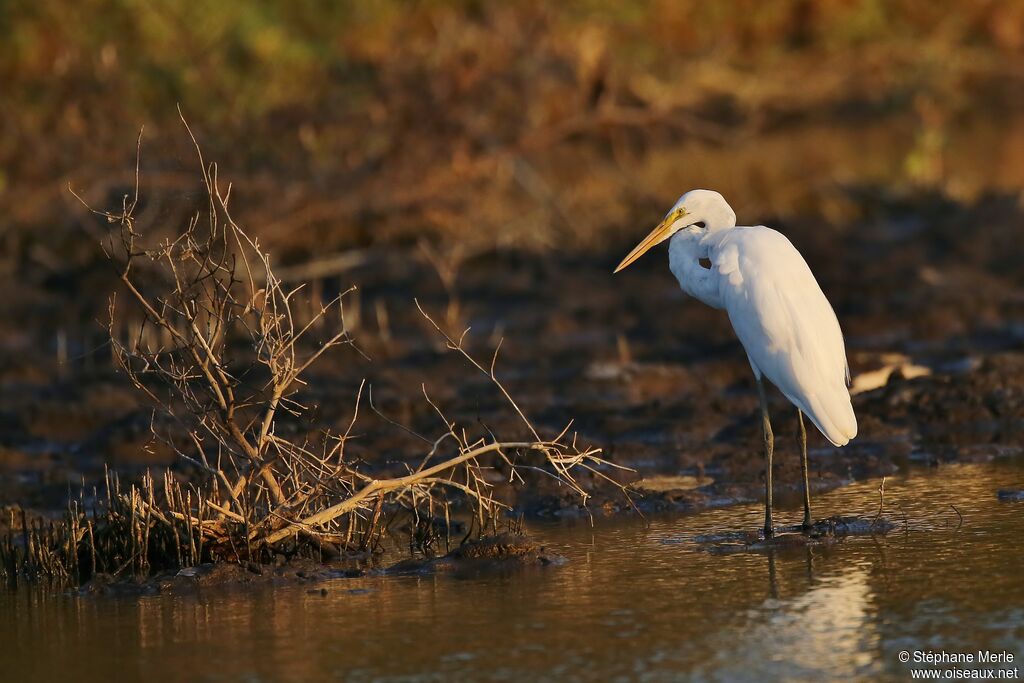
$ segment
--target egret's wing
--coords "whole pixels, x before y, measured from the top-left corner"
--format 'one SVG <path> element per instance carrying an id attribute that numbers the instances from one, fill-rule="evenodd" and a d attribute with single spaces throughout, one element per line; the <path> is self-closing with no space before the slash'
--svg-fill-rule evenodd
<path id="1" fill-rule="evenodd" d="M 857 425 L 846 384 L 848 369 L 842 334 L 835 314 L 802 256 L 782 233 L 760 226 L 729 230 L 713 248 L 713 258 L 722 300 L 735 330 L 747 353 L 755 372 L 765 376 L 805 413 L 832 443 L 842 446 L 856 435 Z"/>

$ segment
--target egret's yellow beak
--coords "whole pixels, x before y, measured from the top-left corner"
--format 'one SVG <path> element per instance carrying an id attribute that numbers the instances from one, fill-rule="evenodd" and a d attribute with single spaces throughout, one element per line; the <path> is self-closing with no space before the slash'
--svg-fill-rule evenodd
<path id="1" fill-rule="evenodd" d="M 687 209 L 680 207 L 673 211 L 626 256 L 613 272 L 617 273 L 630 265 L 650 249 L 668 238 L 672 235 L 672 227 L 678 220 L 687 214 Z"/>

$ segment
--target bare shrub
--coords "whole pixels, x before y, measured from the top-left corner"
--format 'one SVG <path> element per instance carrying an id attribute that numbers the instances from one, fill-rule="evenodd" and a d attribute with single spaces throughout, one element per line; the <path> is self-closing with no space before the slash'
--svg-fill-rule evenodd
<path id="1" fill-rule="evenodd" d="M 463 357 L 472 369 L 484 374 L 521 421 L 526 439 L 502 442 L 492 434 L 477 436 L 442 413 L 423 389 L 423 396 L 437 412 L 446 427 L 435 437 L 418 436 L 425 442 L 423 458 L 402 476 L 377 479 L 346 457 L 346 444 L 357 421 L 364 392 L 360 385 L 351 420 L 344 430 L 321 430 L 298 437 L 281 435 L 278 428 L 283 422 L 307 424 L 310 410 L 301 397 L 304 373 L 326 353 L 354 343 L 342 323 L 337 333 L 322 332 L 344 317 L 344 294 L 323 305 L 305 324 L 296 323 L 295 302 L 300 287 L 289 288 L 275 275 L 270 256 L 232 219 L 229 207 L 231 186 L 219 182 L 216 165 L 205 163 L 192 131 L 208 202 L 174 238 L 147 246 L 132 216 L 138 204 L 138 169 L 134 196 L 124 198 L 119 212 L 94 211 L 114 226 L 107 250 L 131 302 L 110 301 L 111 337 L 117 361 L 134 385 L 170 418 L 171 428 L 153 427 L 154 435 L 206 474 L 184 492 L 165 476 L 163 497 L 155 495 L 151 478 L 139 488 L 109 493 L 104 520 L 109 529 L 116 523 L 129 530 L 118 549 L 131 548 L 122 566 L 139 569 L 153 564 L 148 539 L 182 538 L 175 556 L 183 563 L 220 559 L 239 561 L 266 558 L 272 552 L 308 549 L 335 554 L 370 547 L 381 532 L 384 510 L 407 509 L 418 519 L 450 519 L 450 505 L 466 502 L 479 532 L 508 507 L 497 499 L 483 469 L 500 462 L 512 482 L 524 483 L 523 468 L 544 472 L 586 501 L 587 493 L 574 477 L 580 468 L 601 477 L 599 450 L 577 446 L 567 428 L 553 438 L 544 439 L 496 376 L 497 349 L 487 365 L 477 360 L 465 349 L 465 332 L 456 340 L 420 307 L 422 314 L 451 351 Z M 55 548 L 68 547 L 67 566 L 75 566 L 92 524 L 88 515 L 77 509 L 69 512 L 71 535 L 53 543 Z M 115 318 L 133 311 L 143 320 L 127 343 L 113 333 Z"/>

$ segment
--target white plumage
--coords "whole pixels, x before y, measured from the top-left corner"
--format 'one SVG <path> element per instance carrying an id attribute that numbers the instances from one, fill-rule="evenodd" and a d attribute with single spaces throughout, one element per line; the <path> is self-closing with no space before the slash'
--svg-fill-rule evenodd
<path id="1" fill-rule="evenodd" d="M 670 268 L 686 292 L 712 307 L 726 309 L 733 327 L 746 352 L 756 377 L 764 376 L 809 417 L 826 438 L 836 446 L 844 446 L 857 435 L 857 425 L 847 386 L 849 375 L 843 339 L 838 320 L 803 257 L 783 234 L 763 226 L 706 230 L 690 227 L 675 233 L 669 245 Z M 711 268 L 700 266 L 699 258 L 709 259 Z"/>
<path id="2" fill-rule="evenodd" d="M 834 312 L 803 257 L 784 235 L 765 226 L 736 227 L 736 215 L 719 193 L 706 190 L 692 190 L 681 197 L 658 226 L 619 264 L 616 273 L 631 264 L 654 245 L 671 238 L 669 249 L 670 268 L 684 291 L 710 306 L 726 310 L 758 381 L 766 446 L 766 537 L 773 533 L 771 506 L 771 477 L 773 438 L 761 378 L 767 378 L 836 446 L 844 446 L 857 435 L 857 423 L 847 386 L 850 378 L 842 333 Z M 811 526 L 806 437 L 801 438 L 805 507 L 804 528 Z"/>

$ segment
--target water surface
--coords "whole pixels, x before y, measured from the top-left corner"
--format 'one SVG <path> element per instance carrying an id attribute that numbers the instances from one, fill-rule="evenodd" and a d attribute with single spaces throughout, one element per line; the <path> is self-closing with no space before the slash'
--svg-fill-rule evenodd
<path id="1" fill-rule="evenodd" d="M 998 501 L 997 489 L 1024 486 L 1024 462 L 920 469 L 886 482 L 885 513 L 899 528 L 885 537 L 852 538 L 834 546 L 724 555 L 703 551 L 695 536 L 758 527 L 762 511 L 755 505 L 640 521 L 623 519 L 531 525 L 531 533 L 569 559 L 564 566 L 474 577 L 365 577 L 321 583 L 326 595 L 308 585 L 207 590 L 196 596 L 81 597 L 25 591 L 0 595 L 0 668 L 4 680 L 359 681 L 542 680 L 618 681 L 721 680 L 910 680 L 910 665 L 899 662 L 900 651 L 1010 651 L 1019 669 L 1024 652 L 1024 563 L 1020 555 L 1024 504 Z M 864 481 L 819 497 L 816 514 L 876 514 L 878 481 Z M 787 510 L 780 520 L 797 521 L 798 510 Z"/>

